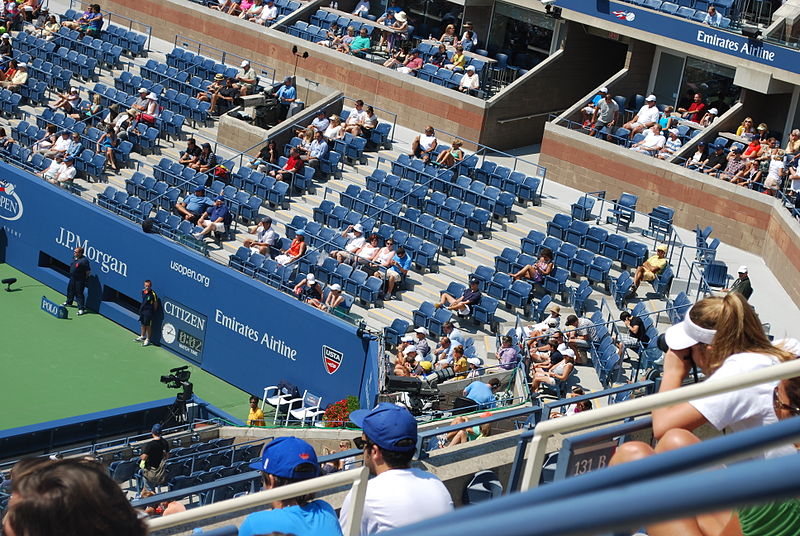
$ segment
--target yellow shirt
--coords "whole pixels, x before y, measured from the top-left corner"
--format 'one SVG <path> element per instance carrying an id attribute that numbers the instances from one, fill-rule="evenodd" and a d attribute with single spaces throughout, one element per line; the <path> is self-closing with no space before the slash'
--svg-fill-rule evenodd
<path id="1" fill-rule="evenodd" d="M 265 426 L 265 417 L 263 411 L 258 407 L 254 409 L 251 408 L 248 415 L 247 424 L 250 426 Z"/>
<path id="2" fill-rule="evenodd" d="M 650 257 L 646 262 L 651 268 L 654 273 L 660 273 L 665 267 L 667 263 L 666 257 L 660 259 L 657 254 Z"/>
<path id="3" fill-rule="evenodd" d="M 462 357 L 454 363 L 454 372 L 458 374 L 461 373 L 466 373 L 468 370 L 468 363 L 466 357 Z M 459 375 L 454 379 L 466 379 L 466 374 Z"/>
<path id="4" fill-rule="evenodd" d="M 466 60 L 466 58 L 464 54 L 459 55 L 458 53 L 454 53 L 451 59 L 451 63 L 456 67 L 458 67 L 463 68 L 465 64 Z"/>

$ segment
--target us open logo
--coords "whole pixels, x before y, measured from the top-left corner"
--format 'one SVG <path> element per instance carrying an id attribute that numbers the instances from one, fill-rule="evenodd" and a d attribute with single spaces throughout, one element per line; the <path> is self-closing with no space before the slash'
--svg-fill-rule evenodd
<path id="1" fill-rule="evenodd" d="M 23 213 L 23 206 L 20 198 L 16 192 L 13 184 L 2 181 L 0 181 L 0 219 L 4 219 L 10 221 L 14 221 L 20 219 Z"/>
<path id="2" fill-rule="evenodd" d="M 343 358 L 343 353 L 330 347 L 323 345 L 322 350 L 323 363 L 328 374 L 333 374 L 340 368 Z"/>

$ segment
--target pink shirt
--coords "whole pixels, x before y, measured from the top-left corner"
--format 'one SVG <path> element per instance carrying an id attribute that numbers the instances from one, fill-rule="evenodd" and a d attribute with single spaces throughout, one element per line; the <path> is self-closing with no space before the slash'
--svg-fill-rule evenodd
<path id="1" fill-rule="evenodd" d="M 406 67 L 413 70 L 421 68 L 423 64 L 423 62 L 422 58 L 418 56 L 411 60 L 406 64 Z"/>

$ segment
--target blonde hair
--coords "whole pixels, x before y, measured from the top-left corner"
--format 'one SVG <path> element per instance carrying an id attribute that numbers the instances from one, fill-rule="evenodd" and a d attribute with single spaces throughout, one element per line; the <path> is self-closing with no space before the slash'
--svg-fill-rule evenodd
<path id="1" fill-rule="evenodd" d="M 768 338 L 756 313 L 743 296 L 736 292 L 729 292 L 726 296 L 706 298 L 696 303 L 689 311 L 690 318 L 697 326 L 708 329 L 715 329 L 716 333 L 708 351 L 709 357 L 709 367 L 712 372 L 719 368 L 728 357 L 736 353 L 749 352 L 771 355 L 782 361 L 795 359 L 791 353 L 774 346 Z"/>

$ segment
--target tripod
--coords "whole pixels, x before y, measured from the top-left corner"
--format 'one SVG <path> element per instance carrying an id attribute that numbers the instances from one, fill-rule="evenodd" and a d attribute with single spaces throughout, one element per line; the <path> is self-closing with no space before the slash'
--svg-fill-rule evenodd
<path id="1" fill-rule="evenodd" d="M 176 400 L 171 404 L 167 410 L 167 413 L 165 417 L 162 421 L 162 428 L 167 428 L 173 426 L 179 426 L 188 423 L 188 416 L 186 404 L 186 400 L 184 400 L 181 394 L 176 396 Z"/>

